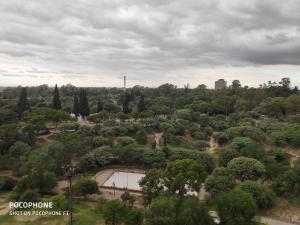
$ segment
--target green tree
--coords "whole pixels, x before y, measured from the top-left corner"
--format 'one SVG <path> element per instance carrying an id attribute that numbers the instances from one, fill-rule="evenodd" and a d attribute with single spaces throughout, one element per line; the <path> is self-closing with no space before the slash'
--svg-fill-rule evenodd
<path id="1" fill-rule="evenodd" d="M 18 117 L 20 120 L 23 119 L 23 113 L 28 110 L 30 109 L 30 107 L 27 97 L 27 88 L 22 88 L 20 93 L 19 100 L 17 106 L 17 111 Z"/>
<path id="2" fill-rule="evenodd" d="M 129 207 L 133 207 L 133 205 L 135 201 L 136 200 L 134 195 L 131 195 L 129 191 L 126 190 L 121 196 L 121 199 L 124 204 Z"/>
<path id="3" fill-rule="evenodd" d="M 0 149 L 1 155 L 3 155 L 8 152 L 9 148 L 20 138 L 19 130 L 19 126 L 15 124 L 5 124 L 1 126 L 0 127 Z"/>
<path id="4" fill-rule="evenodd" d="M 145 129 L 139 129 L 141 130 L 137 131 L 136 136 L 136 140 L 138 144 L 142 144 L 143 145 L 147 144 L 148 139 L 147 137 L 147 133 Z"/>
<path id="5" fill-rule="evenodd" d="M 251 139 L 247 137 L 238 137 L 234 139 L 231 145 L 232 147 L 233 148 L 237 150 L 241 156 L 243 156 L 256 159 L 259 160 L 263 160 L 266 154 L 265 153 L 265 152 L 261 146 L 261 145 Z"/>
<path id="6" fill-rule="evenodd" d="M 53 101 L 52 106 L 54 109 L 59 110 L 62 108 L 61 105 L 60 97 L 59 92 L 57 85 L 55 85 L 53 97 Z"/>
<path id="7" fill-rule="evenodd" d="M 219 194 L 220 193 L 225 191 L 229 191 L 233 189 L 235 185 L 235 181 L 234 178 L 229 169 L 222 167 L 218 167 L 220 168 L 216 168 L 211 175 L 209 175 L 205 182 L 205 189 L 210 193 L 213 198 Z"/>
<path id="8" fill-rule="evenodd" d="M 70 160 L 70 156 L 62 143 L 56 141 L 52 141 L 39 148 L 35 149 L 31 151 L 27 154 L 20 158 L 20 166 L 17 170 L 18 175 L 28 174 L 32 171 L 50 171 L 56 174 L 61 174 L 61 166 L 68 164 Z"/>
<path id="9" fill-rule="evenodd" d="M 151 204 L 146 214 L 146 224 L 151 225 L 176 225 L 177 213 L 176 206 L 178 205 L 178 201 L 177 198 L 171 197 L 159 197 L 155 199 L 154 199 Z"/>
<path id="10" fill-rule="evenodd" d="M 13 200 L 23 202 L 38 202 L 41 196 L 40 195 L 36 190 L 28 189 L 23 192 L 19 193 L 15 193 L 12 197 Z"/>
<path id="11" fill-rule="evenodd" d="M 66 196 L 62 194 L 58 194 L 60 195 L 56 195 L 51 198 L 52 203 L 53 201 L 54 209 L 59 210 L 68 210 L 68 201 L 67 196 Z"/>
<path id="12" fill-rule="evenodd" d="M 87 93 L 86 90 L 82 89 L 80 89 L 79 102 L 79 112 L 82 117 L 85 117 L 89 115 L 90 113 L 88 101 L 87 97 Z"/>
<path id="13" fill-rule="evenodd" d="M 232 81 L 232 87 L 231 85 L 232 89 L 236 89 L 241 88 L 241 84 L 239 80 L 236 80 Z"/>
<path id="14" fill-rule="evenodd" d="M 6 176 L 0 176 L 0 191 L 12 191 L 15 186 L 17 182 L 16 180 L 10 177 Z"/>
<path id="15" fill-rule="evenodd" d="M 250 193 L 255 200 L 257 205 L 260 209 L 265 209 L 272 208 L 275 204 L 275 200 L 276 196 L 273 191 L 266 186 L 257 182 L 253 181 L 245 181 L 240 185 L 240 189 L 246 192 Z"/>
<path id="16" fill-rule="evenodd" d="M 74 96 L 73 107 L 73 112 L 76 117 L 80 116 L 79 115 L 79 101 L 77 96 Z"/>
<path id="17" fill-rule="evenodd" d="M 29 145 L 21 141 L 18 141 L 14 143 L 9 149 L 9 153 L 10 157 L 14 160 L 18 160 L 21 156 L 30 151 L 31 149 Z"/>
<path id="18" fill-rule="evenodd" d="M 117 140 L 118 145 L 123 146 L 129 145 L 134 143 L 135 140 L 131 137 L 127 136 L 122 136 L 124 137 L 118 137 Z"/>
<path id="19" fill-rule="evenodd" d="M 139 182 L 139 186 L 140 185 L 142 189 L 143 197 L 145 204 L 150 204 L 152 200 L 153 199 L 159 195 L 163 189 L 163 186 L 162 186 L 160 181 L 161 173 L 159 170 L 155 169 L 151 169 L 147 171 L 146 176 L 142 178 Z"/>
<path id="20" fill-rule="evenodd" d="M 33 109 L 33 110 L 29 115 L 28 121 L 28 125 L 34 130 L 36 134 L 39 134 L 41 130 L 42 131 L 47 129 L 46 124 L 49 120 L 48 116 L 47 116 L 43 113 L 41 108 L 35 109 Z"/>
<path id="21" fill-rule="evenodd" d="M 264 165 L 260 162 L 254 159 L 245 157 L 239 157 L 233 159 L 229 162 L 227 166 L 233 173 L 236 178 L 242 180 L 240 181 L 251 180 L 256 180 L 263 177 L 266 171 Z"/>
<path id="22" fill-rule="evenodd" d="M 154 199 L 146 213 L 146 224 L 153 225 L 183 225 L 181 224 L 188 225 L 212 225 L 213 222 L 208 212 L 208 209 L 195 197 L 190 197 L 192 196 L 187 197 L 169 196 L 161 196 L 155 199 Z"/>
<path id="23" fill-rule="evenodd" d="M 142 112 L 146 110 L 145 101 L 144 100 L 144 96 L 142 95 L 141 94 L 140 99 L 138 105 L 138 112 Z"/>
<path id="24" fill-rule="evenodd" d="M 232 161 L 231 160 L 240 156 L 240 154 L 236 149 L 228 148 L 224 148 L 226 149 L 221 149 L 219 152 L 219 162 L 220 166 L 227 166 L 228 162 Z"/>
<path id="25" fill-rule="evenodd" d="M 27 190 L 35 190 L 42 194 L 45 194 L 50 193 L 51 190 L 55 187 L 57 183 L 57 179 L 54 173 L 47 171 L 43 171 L 45 172 L 32 173 L 28 175 L 23 176 L 18 182 L 16 186 L 15 191 L 20 194 L 21 194 Z"/>
<path id="26" fill-rule="evenodd" d="M 217 209 L 222 225 L 241 225 L 252 224 L 251 222 L 255 215 L 257 211 L 257 207 L 254 199 L 249 193 L 242 191 L 238 189 L 235 189 L 227 193 L 224 192 L 219 195 L 216 200 Z"/>
<path id="27" fill-rule="evenodd" d="M 285 172 L 275 180 L 272 186 L 277 195 L 285 197 L 289 199 L 298 199 L 300 196 L 300 190 L 299 186 L 300 180 L 300 161 L 299 159 L 294 162 L 294 167 L 289 170 Z"/>
<path id="28" fill-rule="evenodd" d="M 104 108 L 103 102 L 100 100 L 98 100 L 97 103 L 97 113 L 102 112 Z"/>
<path id="29" fill-rule="evenodd" d="M 286 108 L 289 114 L 296 114 L 300 112 L 300 96 L 298 95 L 293 95 L 286 98 Z"/>
<path id="30" fill-rule="evenodd" d="M 273 117 L 281 117 L 286 115 L 286 109 L 285 102 L 285 98 L 281 97 L 276 97 L 274 98 L 268 98 L 263 102 L 261 104 L 261 111 L 264 113 Z"/>
<path id="31" fill-rule="evenodd" d="M 39 130 L 45 128 L 45 123 L 48 122 L 53 122 L 55 125 L 55 129 L 57 129 L 58 125 L 59 122 L 64 121 L 70 119 L 70 118 L 69 114 L 62 110 L 58 110 L 45 107 L 39 107 L 33 109 L 29 116 L 29 120 L 30 124 L 32 124 L 35 129 Z"/>
<path id="32" fill-rule="evenodd" d="M 49 119 L 53 122 L 54 122 L 55 126 L 55 129 L 57 129 L 58 125 L 59 122 L 64 121 L 70 119 L 69 113 L 68 115 L 65 111 L 61 110 L 49 110 L 49 113 L 52 113 L 50 114 L 48 114 Z"/>
<path id="33" fill-rule="evenodd" d="M 198 162 L 194 160 L 190 159 L 184 159 L 182 160 L 178 160 L 168 163 L 166 168 L 163 173 L 162 178 L 163 176 L 163 183 L 170 193 L 174 194 L 177 193 L 181 196 L 185 195 L 188 191 L 194 191 L 198 192 L 200 189 L 202 183 L 203 183 L 206 176 L 206 173 L 202 165 Z"/>
<path id="34" fill-rule="evenodd" d="M 124 96 L 124 99 L 122 104 L 123 108 L 123 112 L 126 114 L 130 113 L 131 111 L 130 107 L 129 106 L 130 100 L 131 102 L 131 97 L 129 93 L 126 92 Z"/>
<path id="35" fill-rule="evenodd" d="M 179 211 L 177 224 L 192 225 L 212 225 L 214 224 L 211 217 L 208 212 L 208 209 L 195 197 L 186 197 L 182 202 L 180 205 L 180 210 L 177 211 Z"/>
<path id="36" fill-rule="evenodd" d="M 104 220 L 106 225 L 120 225 L 123 223 L 126 212 L 126 209 L 122 203 L 118 200 L 113 200 L 111 201 L 110 201 L 104 205 L 102 213 L 103 217 Z"/>
<path id="37" fill-rule="evenodd" d="M 2 108 L 0 106 L 0 124 L 13 123 L 17 121 L 17 115 L 14 111 L 10 109 Z"/>
<path id="38" fill-rule="evenodd" d="M 125 225 L 142 225 L 143 223 L 143 213 L 142 209 L 136 208 L 130 208 L 127 212 L 125 218 Z"/>
<path id="39" fill-rule="evenodd" d="M 99 193 L 99 189 L 98 185 L 96 181 L 85 178 L 82 178 L 73 186 L 74 190 L 74 195 L 80 196 L 84 196 L 85 200 L 87 199 L 87 195 L 90 194 Z"/>

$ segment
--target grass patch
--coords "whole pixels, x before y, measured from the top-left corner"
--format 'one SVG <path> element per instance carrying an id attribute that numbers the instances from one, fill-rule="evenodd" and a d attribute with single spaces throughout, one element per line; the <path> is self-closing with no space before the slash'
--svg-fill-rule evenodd
<path id="1" fill-rule="evenodd" d="M 8 214 L 0 217 L 0 224 L 3 225 L 67 225 L 69 220 L 69 216 L 11 216 Z M 75 202 L 74 205 L 74 212 L 73 210 L 74 220 L 76 225 L 102 225 L 104 224 L 100 213 L 97 212 L 95 208 L 95 204 L 83 203 L 79 202 Z"/>

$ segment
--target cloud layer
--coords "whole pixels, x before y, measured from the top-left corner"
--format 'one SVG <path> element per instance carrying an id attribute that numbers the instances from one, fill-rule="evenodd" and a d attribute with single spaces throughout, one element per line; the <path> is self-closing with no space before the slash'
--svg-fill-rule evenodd
<path id="1" fill-rule="evenodd" d="M 300 2 L 296 0 L 277 1 L 271 0 L 251 0 L 247 1 L 233 0 L 163 0 L 50 0 L 30 0 L 26 1 L 11 0 L 0 2 L 0 74 L 3 84 L 37 84 L 37 82 L 62 83 L 70 82 L 84 86 L 120 86 L 123 73 L 128 76 L 134 86 L 135 83 L 150 85 L 154 85 L 164 82 L 211 82 L 218 77 L 222 76 L 229 79 L 238 71 L 240 77 L 234 78 L 243 80 L 250 79 L 250 84 L 264 81 L 273 73 L 273 77 L 291 76 L 296 84 L 300 83 Z"/>

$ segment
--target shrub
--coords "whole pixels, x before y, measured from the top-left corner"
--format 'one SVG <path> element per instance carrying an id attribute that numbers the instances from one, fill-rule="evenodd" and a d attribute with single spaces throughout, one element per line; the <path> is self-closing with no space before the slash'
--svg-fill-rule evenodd
<path id="1" fill-rule="evenodd" d="M 67 210 L 68 208 L 68 201 L 65 195 L 57 195 L 53 197 L 52 196 L 51 200 L 53 203 L 55 209 L 58 210 Z"/>
<path id="2" fill-rule="evenodd" d="M 230 138 L 228 134 L 224 132 L 222 132 L 217 134 L 213 137 L 217 140 L 218 144 L 223 145 L 229 142 Z"/>
<path id="3" fill-rule="evenodd" d="M 234 178 L 233 176 L 227 168 L 219 167 L 220 168 L 216 168 L 210 176 L 209 175 L 205 182 L 205 188 L 212 196 L 213 197 L 217 196 L 220 193 L 225 191 L 229 191 L 234 188 L 235 182 L 234 183 Z"/>
<path id="4" fill-rule="evenodd" d="M 15 179 L 5 176 L 1 177 L 0 178 L 0 191 L 11 191 L 15 186 L 17 182 Z"/>
<path id="5" fill-rule="evenodd" d="M 98 137 L 94 137 L 92 141 L 93 145 L 93 147 L 100 147 L 100 146 L 109 144 L 107 139 L 101 136 L 96 136 Z"/>
<path id="6" fill-rule="evenodd" d="M 193 144 L 194 148 L 199 149 L 197 150 L 204 151 L 207 147 L 208 149 L 209 145 L 207 141 L 199 140 L 198 141 L 194 141 Z"/>
<path id="7" fill-rule="evenodd" d="M 207 134 L 203 132 L 197 131 L 193 133 L 192 132 L 192 137 L 198 140 L 207 140 L 208 138 Z"/>
<path id="8" fill-rule="evenodd" d="M 276 131 L 277 132 L 273 132 L 270 134 L 270 138 L 273 144 L 274 143 L 276 145 L 281 146 L 285 146 L 287 143 L 285 135 L 283 132 L 279 131 L 278 132 Z"/>
<path id="9" fill-rule="evenodd" d="M 261 161 L 262 160 L 263 160 L 266 154 L 265 153 L 265 152 L 260 144 L 247 137 L 238 137 L 234 139 L 231 146 L 239 152 L 241 156 L 244 156 L 249 158 L 253 158 Z"/>
<path id="10" fill-rule="evenodd" d="M 227 167 L 232 171 L 236 178 L 242 180 L 242 181 L 249 180 L 256 180 L 264 176 L 265 172 L 265 168 L 263 164 L 260 162 L 254 159 L 245 157 L 239 157 L 234 159 L 233 159 L 228 163 Z"/>
<path id="11" fill-rule="evenodd" d="M 118 145 L 122 146 L 126 146 L 134 143 L 135 140 L 131 137 L 125 136 L 123 137 L 118 137 L 117 140 Z"/>
<path id="12" fill-rule="evenodd" d="M 27 175 L 23 176 L 18 182 L 16 186 L 16 192 L 21 193 L 26 192 L 26 190 L 34 190 L 42 194 L 48 193 L 54 188 L 57 183 L 57 179 L 54 173 L 47 171 L 46 171 L 42 173 L 34 173 Z"/>
<path id="13" fill-rule="evenodd" d="M 61 123 L 59 126 L 60 129 L 63 130 L 73 130 L 75 131 L 79 129 L 79 123 L 75 122 L 70 122 L 66 123 Z"/>
<path id="14" fill-rule="evenodd" d="M 221 220 L 221 224 L 230 225 L 241 225 L 250 224 L 255 215 L 257 211 L 257 207 L 255 201 L 252 196 L 248 193 L 238 189 L 235 189 L 227 193 L 223 192 L 217 197 L 216 202 L 219 216 Z"/>
<path id="15" fill-rule="evenodd" d="M 103 206 L 102 211 L 103 218 L 105 222 L 105 224 L 115 225 L 119 225 L 123 223 L 126 213 L 126 208 L 121 201 L 117 200 L 113 200 L 108 202 Z"/>
<path id="16" fill-rule="evenodd" d="M 228 162 L 229 162 L 233 159 L 239 157 L 240 157 L 240 153 L 235 149 L 229 148 L 224 148 L 226 149 L 221 149 L 219 152 L 219 162 L 220 166 L 225 166 L 223 167 L 227 166 Z"/>
<path id="17" fill-rule="evenodd" d="M 86 178 L 81 178 L 73 187 L 74 191 L 74 195 L 80 196 L 84 196 L 85 200 L 86 199 L 88 194 L 100 193 L 99 192 L 99 188 L 97 182 L 93 180 L 90 180 Z"/>
<path id="18" fill-rule="evenodd" d="M 26 202 L 35 202 L 39 201 L 40 197 L 40 195 L 38 191 L 36 190 L 29 189 L 21 193 L 20 192 L 16 192 L 12 195 L 11 199 L 15 201 Z"/>
<path id="19" fill-rule="evenodd" d="M 136 140 L 138 144 L 147 144 L 148 139 L 147 138 L 147 132 L 143 129 L 139 130 L 136 134 Z"/>
<path id="20" fill-rule="evenodd" d="M 98 167 L 94 158 L 93 155 L 89 154 L 85 154 L 87 155 L 82 156 L 80 159 L 78 167 L 80 171 L 84 172 L 91 171 L 98 169 Z"/>
<path id="21" fill-rule="evenodd" d="M 267 209 L 272 208 L 275 204 L 275 199 L 276 197 L 273 191 L 267 187 L 261 184 L 254 181 L 244 181 L 240 186 L 240 187 L 242 190 L 251 194 L 255 200 L 257 205 L 260 209 Z"/>

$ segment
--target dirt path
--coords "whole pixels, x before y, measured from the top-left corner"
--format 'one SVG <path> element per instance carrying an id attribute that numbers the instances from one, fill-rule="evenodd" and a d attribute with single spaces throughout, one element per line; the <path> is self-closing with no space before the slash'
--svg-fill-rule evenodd
<path id="1" fill-rule="evenodd" d="M 112 175 L 116 170 L 117 169 L 106 169 L 104 170 L 103 170 L 97 173 L 97 174 L 92 178 L 95 179 L 99 186 L 102 186 Z"/>
<path id="2" fill-rule="evenodd" d="M 0 205 L 0 208 L 4 208 L 0 210 L 0 216 L 3 216 L 7 214 L 12 208 L 9 207 L 8 203 L 4 204 L 6 205 Z"/>
<path id="3" fill-rule="evenodd" d="M 45 142 L 49 142 L 50 141 L 49 138 L 53 133 L 49 133 L 49 134 L 39 136 L 39 138 L 45 141 Z"/>
<path id="4" fill-rule="evenodd" d="M 266 224 L 271 225 L 297 225 L 295 224 L 289 223 L 273 219 L 266 217 L 260 217 L 260 220 L 259 221 Z"/>
<path id="5" fill-rule="evenodd" d="M 209 143 L 209 148 L 208 146 L 207 150 L 210 154 L 214 154 L 216 152 L 216 148 L 217 150 L 219 146 L 217 142 L 216 143 L 213 137 L 211 137 Z"/>
<path id="6" fill-rule="evenodd" d="M 0 170 L 0 176 L 2 176 L 15 177 L 13 175 L 13 171 L 11 170 Z"/>
<path id="7" fill-rule="evenodd" d="M 95 125 L 95 124 L 87 120 L 86 118 L 78 117 L 78 122 L 80 125 L 81 126 L 85 126 L 94 127 Z"/>
<path id="8" fill-rule="evenodd" d="M 207 193 L 205 189 L 204 183 L 203 183 L 200 190 L 198 194 L 198 198 L 200 201 L 204 201 L 209 195 L 208 191 Z"/>
<path id="9" fill-rule="evenodd" d="M 287 199 L 278 198 L 276 202 L 276 206 L 264 212 L 261 216 L 264 217 L 270 218 L 275 220 L 286 221 L 291 223 L 300 224 L 300 206 L 296 204 L 293 204 L 286 200 Z"/>
<path id="10" fill-rule="evenodd" d="M 295 149 L 287 148 L 289 149 L 285 149 L 287 153 L 291 156 L 291 160 L 290 162 L 292 166 L 294 162 L 299 158 L 300 158 L 300 149 Z"/>
<path id="11" fill-rule="evenodd" d="M 155 138 L 156 146 L 159 147 L 161 145 L 162 141 L 163 132 L 159 133 L 154 133 L 154 140 Z"/>
<path id="12" fill-rule="evenodd" d="M 60 180 L 62 181 L 58 181 L 57 185 L 54 187 L 53 192 L 59 194 L 60 194 L 64 193 L 65 187 L 66 189 L 69 185 L 67 180 Z"/>

